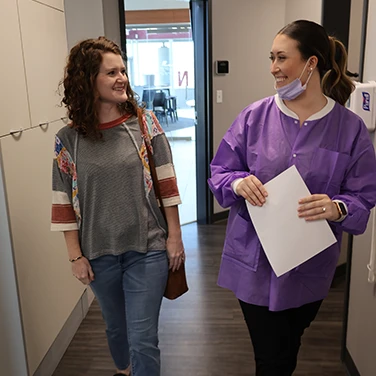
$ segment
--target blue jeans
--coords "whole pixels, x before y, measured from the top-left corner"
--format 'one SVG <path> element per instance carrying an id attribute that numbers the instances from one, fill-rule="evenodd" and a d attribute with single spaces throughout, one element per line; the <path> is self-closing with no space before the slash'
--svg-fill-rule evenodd
<path id="1" fill-rule="evenodd" d="M 94 274 L 95 279 L 90 285 L 99 303 L 106 326 L 106 332 L 110 351 L 117 369 L 124 370 L 131 364 L 132 370 L 132 376 L 160 376 L 160 351 L 158 347 L 158 326 L 160 309 L 168 274 L 168 266 L 167 255 L 165 251 L 150 251 L 145 254 L 131 251 L 118 256 L 106 255 L 90 261 Z"/>

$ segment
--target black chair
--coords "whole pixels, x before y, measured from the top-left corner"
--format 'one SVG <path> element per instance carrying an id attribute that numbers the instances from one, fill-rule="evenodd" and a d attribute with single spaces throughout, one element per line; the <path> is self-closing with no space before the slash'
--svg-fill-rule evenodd
<path id="1" fill-rule="evenodd" d="M 174 121 L 178 121 L 177 106 L 177 100 L 176 96 L 169 96 L 166 98 L 167 104 L 167 113 L 168 113 L 170 117 L 172 122 Z"/>
<path id="2" fill-rule="evenodd" d="M 167 113 L 168 115 L 167 107 L 166 94 L 162 91 L 156 91 L 154 96 L 153 103 L 153 111 L 156 115 L 160 123 L 163 116 L 166 121 L 167 126 L 168 124 L 168 120 Z"/>
<path id="3" fill-rule="evenodd" d="M 152 109 L 153 105 L 153 102 L 156 91 L 155 89 L 143 89 L 142 98 L 142 102 L 145 103 L 147 109 Z"/>
<path id="4" fill-rule="evenodd" d="M 168 115 L 170 116 L 171 122 L 177 121 L 178 120 L 177 109 L 177 103 L 176 98 L 175 96 L 171 96 L 169 88 L 161 88 L 160 91 L 164 92 L 166 95 L 166 106 Z"/>
<path id="5" fill-rule="evenodd" d="M 168 88 L 161 88 L 160 91 L 162 91 L 166 94 L 166 98 L 170 96 L 170 89 Z"/>

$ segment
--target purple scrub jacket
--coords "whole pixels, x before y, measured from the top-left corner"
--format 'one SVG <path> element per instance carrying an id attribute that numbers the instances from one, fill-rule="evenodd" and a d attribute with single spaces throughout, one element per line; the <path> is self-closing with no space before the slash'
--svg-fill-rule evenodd
<path id="1" fill-rule="evenodd" d="M 219 204 L 224 207 L 230 207 L 230 211 L 218 282 L 219 286 L 232 290 L 238 299 L 255 305 L 268 306 L 271 311 L 278 311 L 301 306 L 308 303 L 323 299 L 328 293 L 339 256 L 342 231 L 357 235 L 365 231 L 370 212 L 376 201 L 376 166 L 375 151 L 366 127 L 360 117 L 329 98 L 326 107 L 318 113 L 312 116 L 300 126 L 297 116 L 287 108 L 278 96 L 266 98 L 250 105 L 241 112 L 225 135 L 211 164 L 211 177 L 208 181 L 210 187 Z M 234 193 L 231 184 L 234 180 L 253 174 L 264 184 L 294 164 L 312 193 L 326 194 L 332 199 L 339 199 L 346 203 L 349 214 L 341 223 L 328 222 L 337 240 L 335 244 L 296 268 L 278 278 L 272 270 L 263 250 L 247 210 L 245 200 Z"/>

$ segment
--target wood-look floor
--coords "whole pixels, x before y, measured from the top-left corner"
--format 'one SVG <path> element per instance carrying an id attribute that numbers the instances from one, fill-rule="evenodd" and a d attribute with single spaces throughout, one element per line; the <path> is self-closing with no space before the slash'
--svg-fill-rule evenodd
<path id="1" fill-rule="evenodd" d="M 175 301 L 163 300 L 160 322 L 160 346 L 162 354 L 162 376 L 254 376 L 254 363 L 252 349 L 245 324 L 237 301 L 231 292 L 220 288 L 216 284 L 225 229 L 225 224 L 205 226 L 190 224 L 182 227 L 187 256 L 187 271 L 190 289 L 189 293 Z M 324 302 L 316 320 L 306 332 L 304 336 L 297 369 L 294 376 L 342 376 L 346 374 L 340 360 L 340 347 L 342 324 L 344 282 L 331 289 L 329 296 Z M 53 376 L 112 376 L 114 370 L 107 346 L 103 322 L 98 306 L 95 301 L 55 372 Z"/>

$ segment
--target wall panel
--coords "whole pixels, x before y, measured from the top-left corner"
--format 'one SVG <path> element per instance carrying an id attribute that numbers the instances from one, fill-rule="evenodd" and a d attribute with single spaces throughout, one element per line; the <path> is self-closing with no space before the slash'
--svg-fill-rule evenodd
<path id="1" fill-rule="evenodd" d="M 38 127 L 24 132 L 18 140 L 9 135 L 0 140 L 1 146 L 4 170 L 4 177 L 8 200 L 11 232 L 13 241 L 16 270 L 20 299 L 21 311 L 24 327 L 24 333 L 30 373 L 33 374 L 60 331 L 83 292 L 85 287 L 71 276 L 71 266 L 67 259 L 67 254 L 62 233 L 50 232 L 51 192 L 51 168 L 52 164 L 54 135 L 63 124 L 60 120 L 50 125 L 46 131 Z"/>
<path id="2" fill-rule="evenodd" d="M 375 209 L 373 209 L 371 215 L 365 234 L 354 237 L 353 246 L 350 294 L 349 301 L 349 310 L 346 345 L 348 350 L 361 376 L 374 376 L 376 373 L 376 364 L 375 360 L 376 348 L 375 342 L 376 330 L 376 285 L 368 282 L 368 272 L 367 265 L 370 259 L 370 253 L 372 246 L 375 247 L 372 243 L 372 227 L 376 226 L 376 221 Z"/>
<path id="3" fill-rule="evenodd" d="M 16 0 L 7 0 L 7 6 L 1 6 L 0 17 L 0 34 L 7 37 L 1 39 L 2 52 L 0 62 L 0 80 L 1 84 L 0 97 L 0 107 L 1 111 L 0 124 L 0 137 L 9 133 L 11 129 L 27 128 L 31 126 L 27 96 L 25 75 L 23 61 L 22 47 L 20 37 L 18 14 Z"/>
<path id="4" fill-rule="evenodd" d="M 32 126 L 37 126 L 41 123 L 55 120 L 65 116 L 65 112 L 59 105 L 59 97 L 57 93 L 58 85 L 63 76 L 63 69 L 66 61 L 67 53 L 67 46 L 64 13 L 47 6 L 31 0 L 19 0 L 19 5 L 21 25 L 21 35 L 23 44 L 28 90 L 31 112 Z"/>
<path id="5" fill-rule="evenodd" d="M 1 156 L 0 150 L 0 319 L 0 365 L 1 375 L 8 375 L 27 376 L 26 356 L 24 348 L 24 343 L 18 296 L 18 289 L 16 283 L 12 245 L 9 229 L 7 202 L 3 182 L 3 176 Z"/>
<path id="6" fill-rule="evenodd" d="M 62 11 L 64 8 L 64 0 L 31 0 L 49 6 Z"/>

